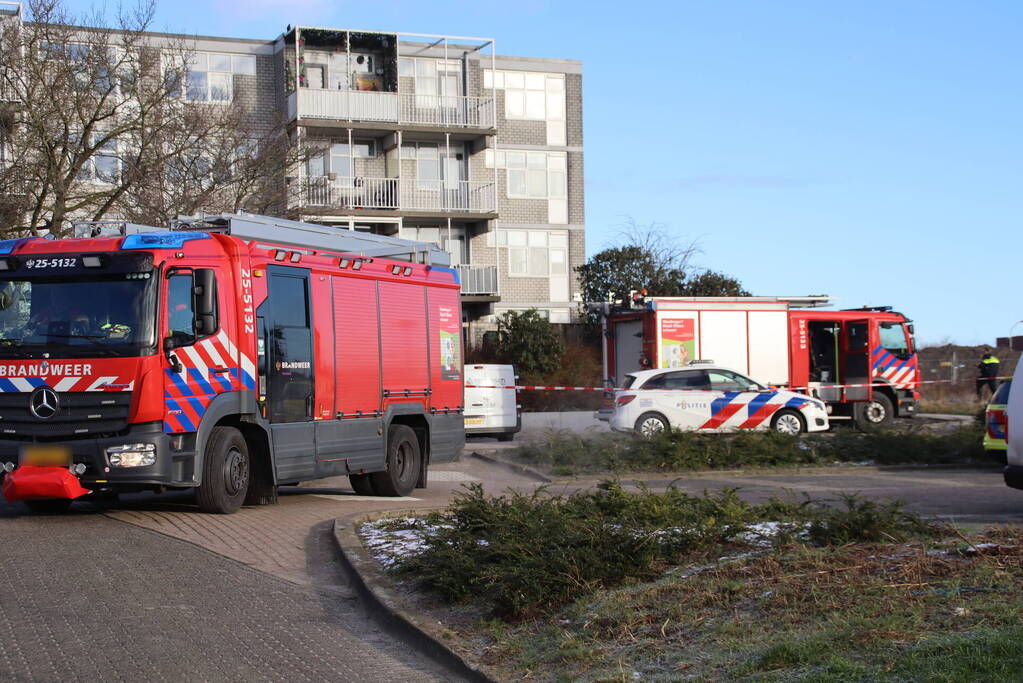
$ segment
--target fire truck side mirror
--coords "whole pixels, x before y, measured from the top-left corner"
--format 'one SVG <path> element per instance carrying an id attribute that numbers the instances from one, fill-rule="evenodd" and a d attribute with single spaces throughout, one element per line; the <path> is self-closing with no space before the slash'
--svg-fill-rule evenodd
<path id="1" fill-rule="evenodd" d="M 197 336 L 207 336 L 213 334 L 218 328 L 216 304 L 216 288 L 215 271 L 211 269 L 195 269 L 194 274 L 193 307 L 195 318 L 195 332 Z"/>

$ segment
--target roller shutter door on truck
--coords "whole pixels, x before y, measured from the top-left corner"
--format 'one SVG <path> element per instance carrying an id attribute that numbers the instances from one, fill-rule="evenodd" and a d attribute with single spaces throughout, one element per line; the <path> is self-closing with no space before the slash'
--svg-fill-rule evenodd
<path id="1" fill-rule="evenodd" d="M 427 334 L 426 287 L 410 283 L 379 282 L 383 383 L 385 405 L 391 403 L 425 403 L 421 393 L 430 388 L 429 365 L 428 360 L 431 349 L 436 343 L 431 344 Z M 413 397 L 395 396 L 408 390 Z M 392 397 L 387 398 L 388 391 Z"/>

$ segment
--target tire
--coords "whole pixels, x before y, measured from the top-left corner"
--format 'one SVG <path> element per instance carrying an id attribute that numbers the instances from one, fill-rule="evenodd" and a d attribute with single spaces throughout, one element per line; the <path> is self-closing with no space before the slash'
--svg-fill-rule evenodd
<path id="1" fill-rule="evenodd" d="M 27 500 L 23 501 L 28 509 L 35 514 L 61 514 L 68 511 L 72 503 L 72 499 L 39 499 L 37 500 Z"/>
<path id="2" fill-rule="evenodd" d="M 881 428 L 888 426 L 894 418 L 894 410 L 891 400 L 886 394 L 874 391 L 872 400 L 868 402 L 861 402 L 854 405 L 854 421 L 860 429 L 865 430 Z"/>
<path id="3" fill-rule="evenodd" d="M 236 512 L 241 506 L 247 494 L 250 478 L 250 464 L 248 446 L 242 434 L 236 428 L 219 426 L 213 428 L 207 443 L 203 467 L 203 476 L 202 483 L 197 490 L 198 505 L 201 512 L 219 514 L 228 514 Z"/>
<path id="4" fill-rule="evenodd" d="M 514 434 L 501 434 L 497 436 L 497 440 L 501 442 L 506 442 L 514 440 Z"/>
<path id="5" fill-rule="evenodd" d="M 399 424 L 390 426 L 388 432 L 386 466 L 386 470 L 382 472 L 375 472 L 370 475 L 373 488 L 377 495 L 396 497 L 407 496 L 413 491 L 418 480 L 421 458 L 419 443 L 415 433 L 409 426 Z"/>
<path id="6" fill-rule="evenodd" d="M 370 475 L 366 474 L 353 474 L 349 476 L 350 483 L 353 489 L 357 494 L 365 496 L 374 496 L 376 495 Z"/>
<path id="7" fill-rule="evenodd" d="M 771 424 L 771 429 L 777 432 L 794 436 L 806 432 L 806 424 L 804 418 L 799 412 L 789 409 L 784 409 L 777 412 L 772 419 Z"/>
<path id="8" fill-rule="evenodd" d="M 641 436 L 648 437 L 669 430 L 670 426 L 666 418 L 659 413 L 649 412 L 641 415 L 637 420 L 634 427 L 635 432 Z"/>

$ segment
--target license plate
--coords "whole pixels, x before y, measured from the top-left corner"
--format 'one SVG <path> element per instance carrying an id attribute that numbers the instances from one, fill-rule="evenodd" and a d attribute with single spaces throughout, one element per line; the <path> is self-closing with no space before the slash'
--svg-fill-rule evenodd
<path id="1" fill-rule="evenodd" d="M 21 465 L 42 466 L 69 466 L 71 463 L 71 449 L 65 446 L 24 446 L 21 451 L 19 461 Z"/>
<path id="2" fill-rule="evenodd" d="M 481 424 L 485 421 L 483 417 L 465 417 L 465 425 L 474 425 Z"/>

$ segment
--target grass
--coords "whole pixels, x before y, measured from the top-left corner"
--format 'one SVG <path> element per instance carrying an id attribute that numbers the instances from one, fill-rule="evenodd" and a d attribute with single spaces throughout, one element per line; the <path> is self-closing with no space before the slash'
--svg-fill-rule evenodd
<path id="1" fill-rule="evenodd" d="M 667 573 L 655 581 L 631 584 L 583 596 L 559 611 L 509 627 L 487 630 L 491 643 L 487 658 L 505 680 L 519 679 L 528 670 L 536 680 L 593 681 L 620 680 L 668 681 L 690 676 L 698 680 L 843 681 L 1016 681 L 1023 661 L 1021 572 L 1019 562 L 996 554 L 989 556 L 929 555 L 927 545 L 857 544 L 823 548 L 792 546 L 750 559 L 728 562 L 689 576 L 685 570 Z"/>
<path id="2" fill-rule="evenodd" d="M 607 482 L 597 491 L 565 497 L 538 495 L 485 496 L 478 487 L 469 488 L 446 513 L 431 517 L 425 552 L 403 558 L 398 573 L 447 604 L 444 620 L 454 639 L 502 680 L 587 681 L 763 680 L 768 681 L 1013 681 L 1023 669 L 1023 529 L 999 528 L 971 537 L 929 525 L 895 504 L 879 505 L 850 495 L 835 501 L 773 501 L 760 505 L 745 504 L 732 492 L 700 497 L 670 491 L 629 493 Z M 780 533 L 748 534 L 749 526 L 766 520 L 781 522 Z"/>
<path id="3" fill-rule="evenodd" d="M 549 432 L 542 440 L 528 444 L 519 450 L 516 459 L 557 476 L 599 473 L 621 473 L 637 471 L 663 471 L 668 472 L 789 466 L 829 465 L 834 463 L 919 464 L 985 463 L 980 424 L 971 424 L 950 431 L 900 430 L 865 432 L 844 429 L 831 434 L 794 437 L 774 432 L 741 432 L 734 434 L 706 434 L 695 432 L 674 431 L 647 438 L 616 434 L 579 435 L 567 432 Z"/>

